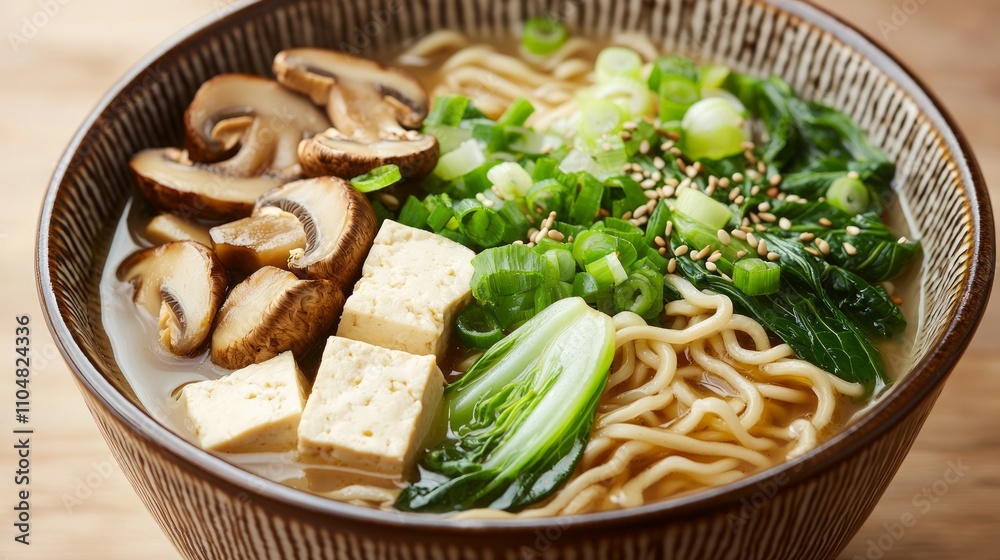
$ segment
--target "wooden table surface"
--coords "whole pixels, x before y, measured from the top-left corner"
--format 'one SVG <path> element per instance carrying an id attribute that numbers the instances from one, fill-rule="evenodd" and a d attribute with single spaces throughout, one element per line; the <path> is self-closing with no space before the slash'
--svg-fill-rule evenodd
<path id="1" fill-rule="evenodd" d="M 14 212 L 0 218 L 0 323 L 4 323 L 0 348 L 13 347 L 14 315 L 29 313 L 33 324 L 33 376 L 32 525 L 30 548 L 14 543 L 12 525 L 14 455 L 8 435 L 0 445 L 0 558 L 153 559 L 177 557 L 111 458 L 44 326 L 35 291 L 33 269 L 35 226 L 44 188 L 65 145 L 96 101 L 142 55 L 189 23 L 227 4 L 224 0 L 172 0 L 165 2 L 118 0 L 3 0 L 0 4 L 0 27 L 5 43 L 0 49 L 0 158 L 2 207 Z M 996 414 L 1000 407 L 1000 349 L 994 337 L 1000 328 L 1000 304 L 990 309 L 973 345 L 954 373 L 914 447 L 874 513 L 842 558 L 986 559 L 1000 557 L 1000 436 Z M 994 26 L 1000 15 L 1000 2 L 989 0 L 822 0 L 821 4 L 844 16 L 899 55 L 941 97 L 975 147 L 989 184 L 1000 190 L 1000 35 Z M 14 396 L 11 370 L 5 370 L 0 397 L 0 410 L 12 412 Z M 913 515 L 917 524 L 900 532 L 897 522 L 905 514 Z M 0 432 L 7 433 L 15 421 L 3 413 Z M 944 474 L 955 465 L 965 474 L 958 479 Z M 930 491 L 933 501 L 920 497 Z"/>

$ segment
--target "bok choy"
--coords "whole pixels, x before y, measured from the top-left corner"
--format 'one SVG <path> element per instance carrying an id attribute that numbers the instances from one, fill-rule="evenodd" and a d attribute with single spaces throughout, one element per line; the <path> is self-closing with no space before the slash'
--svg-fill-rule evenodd
<path id="1" fill-rule="evenodd" d="M 582 298 L 567 298 L 552 304 L 487 351 L 465 375 L 446 389 L 449 435 L 424 456 L 421 480 L 404 489 L 395 506 L 404 511 L 445 512 L 484 508 L 518 511 L 547 497 L 562 485 L 573 471 L 584 450 L 613 357 L 615 328 L 611 317 L 591 309 Z"/>

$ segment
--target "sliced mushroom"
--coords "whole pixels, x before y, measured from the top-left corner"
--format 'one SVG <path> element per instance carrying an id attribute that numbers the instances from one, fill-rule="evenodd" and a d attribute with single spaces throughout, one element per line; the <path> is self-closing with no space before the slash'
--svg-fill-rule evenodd
<path id="1" fill-rule="evenodd" d="M 250 215 L 258 197 L 281 184 L 282 180 L 272 177 L 241 177 L 230 175 L 213 165 L 190 164 L 183 151 L 173 148 L 143 150 L 131 158 L 130 166 L 141 194 L 157 208 L 189 218 L 200 218 L 214 220 L 238 219 Z"/>
<path id="2" fill-rule="evenodd" d="M 263 267 L 233 288 L 218 314 L 218 319 L 211 343 L 211 360 L 222 368 L 237 369 L 264 361 L 289 350 L 297 354 L 305 353 L 314 343 L 327 335 L 343 310 L 344 296 L 338 288 L 327 280 L 301 280 L 290 272 L 273 267 Z"/>
<path id="3" fill-rule="evenodd" d="M 164 213 L 156 216 L 148 222 L 144 232 L 147 239 L 157 244 L 163 244 L 178 241 L 195 241 L 209 247 L 212 243 L 208 226 L 168 213 Z"/>
<path id="4" fill-rule="evenodd" d="M 186 137 L 185 144 L 192 161 L 203 163 L 215 163 L 217 167 L 227 174 L 245 177 L 267 175 L 289 180 L 299 177 L 297 146 L 302 140 L 327 129 L 331 122 L 309 100 L 283 87 L 276 81 L 257 76 L 242 74 L 223 74 L 207 81 L 200 87 L 185 114 Z"/>
<path id="5" fill-rule="evenodd" d="M 305 248 L 292 251 L 288 261 L 289 269 L 300 277 L 329 279 L 343 291 L 349 290 L 360 274 L 361 268 L 376 234 L 377 220 L 372 206 L 368 199 L 348 182 L 335 177 L 320 177 L 290 183 L 269 192 L 258 201 L 258 208 L 275 207 L 296 216 L 303 226 L 306 237 Z"/>
<path id="6" fill-rule="evenodd" d="M 397 164 L 404 178 L 421 178 L 432 171 L 437 159 L 439 149 L 435 138 L 410 129 L 419 127 L 427 115 L 429 104 L 426 92 L 418 80 L 402 70 L 385 67 L 374 62 L 346 54 L 322 49 L 302 48 L 282 51 L 275 58 L 273 67 L 279 82 L 289 88 L 307 95 L 316 103 L 325 107 L 333 127 L 321 136 L 302 141 L 298 152 L 303 171 L 307 176 L 334 175 L 348 179 L 386 164 Z"/>
<path id="7" fill-rule="evenodd" d="M 167 350 L 176 355 L 187 356 L 196 354 L 203 348 L 228 286 L 228 279 L 224 267 L 212 252 L 202 244 L 191 241 L 181 241 L 141 250 L 131 255 L 122 262 L 117 271 L 118 280 L 134 284 L 134 302 L 158 318 L 160 339 Z"/>
<path id="8" fill-rule="evenodd" d="M 218 257 L 228 270 L 237 270 L 248 275 L 265 266 L 287 269 L 290 254 L 294 249 L 303 250 L 306 245 L 306 237 L 304 229 L 296 216 L 273 207 L 262 208 L 250 217 L 215 227 L 210 230 L 211 243 Z"/>

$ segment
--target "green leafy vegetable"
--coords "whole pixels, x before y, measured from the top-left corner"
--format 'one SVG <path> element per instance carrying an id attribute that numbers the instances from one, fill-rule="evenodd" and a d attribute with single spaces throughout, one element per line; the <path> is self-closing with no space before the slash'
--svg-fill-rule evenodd
<path id="1" fill-rule="evenodd" d="M 402 491 L 395 505 L 403 511 L 446 512 L 488 507 L 516 512 L 550 496 L 571 475 L 586 445 L 614 353 L 614 323 L 609 317 L 591 309 L 581 298 L 569 298 L 553 304 L 494 346 L 458 381 L 446 389 L 450 435 L 425 455 L 422 464 L 427 475 Z"/>

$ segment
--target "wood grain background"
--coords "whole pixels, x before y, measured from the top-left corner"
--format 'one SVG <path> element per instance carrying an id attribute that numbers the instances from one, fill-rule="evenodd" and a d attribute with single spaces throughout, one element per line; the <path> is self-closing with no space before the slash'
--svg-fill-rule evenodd
<path id="1" fill-rule="evenodd" d="M 0 213 L 0 241 L 0 352 L 13 347 L 14 315 L 30 313 L 33 323 L 33 439 L 31 475 L 32 543 L 29 547 L 13 543 L 14 459 L 11 436 L 0 437 L 0 558 L 93 559 L 176 558 L 174 551 L 132 491 L 108 452 L 45 328 L 36 299 L 32 267 L 37 214 L 48 178 L 67 141 L 99 98 L 141 56 L 192 21 L 224 5 L 221 0 L 172 0 L 165 2 L 121 0 L 1 0 L 0 15 Z M 972 347 L 956 371 L 907 460 L 874 513 L 842 558 L 986 559 L 1000 557 L 1000 436 L 996 412 L 1000 407 L 1000 351 L 995 338 L 1000 327 L 1000 306 L 992 307 Z M 974 145 L 989 183 L 1000 190 L 1000 35 L 995 28 L 1000 6 L 995 0 L 823 0 L 819 3 L 848 19 L 899 55 L 942 98 Z M 4 369 L 0 383 L 0 434 L 14 427 L 12 371 Z M 916 524 L 905 529 L 897 524 L 904 515 L 912 515 Z M 945 475 L 956 466 L 963 476 Z"/>

